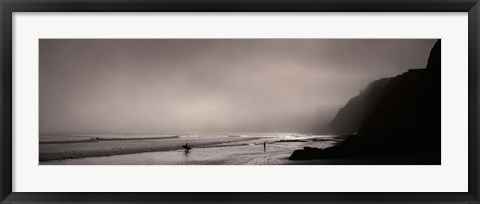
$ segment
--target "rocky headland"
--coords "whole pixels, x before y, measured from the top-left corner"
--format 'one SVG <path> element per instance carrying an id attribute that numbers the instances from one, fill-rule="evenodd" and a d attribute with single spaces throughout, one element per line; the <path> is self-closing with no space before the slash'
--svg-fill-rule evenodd
<path id="1" fill-rule="evenodd" d="M 412 69 L 395 77 L 380 79 L 371 83 L 368 87 L 357 96 L 353 97 L 344 107 L 340 109 L 334 119 L 327 125 L 326 130 L 332 134 L 343 135 L 351 135 L 343 142 L 330 148 L 322 149 L 306 147 L 300 150 L 296 150 L 288 159 L 293 160 L 299 160 L 331 158 L 373 157 L 391 155 L 433 155 L 440 163 L 441 116 L 441 41 L 438 39 L 431 51 L 426 68 L 418 69 Z"/>

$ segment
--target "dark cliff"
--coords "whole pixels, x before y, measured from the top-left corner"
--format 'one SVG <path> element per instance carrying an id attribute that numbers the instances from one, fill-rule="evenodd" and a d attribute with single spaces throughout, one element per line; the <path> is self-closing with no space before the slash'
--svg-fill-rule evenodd
<path id="1" fill-rule="evenodd" d="M 373 82 L 369 84 L 365 90 L 364 90 L 358 95 L 349 100 L 347 104 L 342 108 L 338 112 L 334 118 L 327 126 L 325 129 L 328 133 L 339 135 L 346 135 L 353 134 L 357 133 L 363 123 L 373 110 L 376 104 L 383 92 L 385 85 L 389 82 L 390 78 L 385 78 Z"/>
<path id="2" fill-rule="evenodd" d="M 414 69 L 392 78 L 379 80 L 373 83 L 363 92 L 358 96 L 349 101 L 345 107 L 340 110 L 335 118 L 327 127 L 334 133 L 339 134 L 356 132 L 342 143 L 333 147 L 324 149 L 308 148 L 295 151 L 289 159 L 294 160 L 322 158 L 368 156 L 395 154 L 419 154 L 423 153 L 440 155 L 441 121 L 441 43 L 439 39 L 432 49 L 425 69 Z"/>

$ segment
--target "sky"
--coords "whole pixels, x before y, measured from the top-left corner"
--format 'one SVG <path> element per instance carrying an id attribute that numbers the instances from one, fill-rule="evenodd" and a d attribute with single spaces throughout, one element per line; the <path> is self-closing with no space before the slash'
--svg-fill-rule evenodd
<path id="1" fill-rule="evenodd" d="M 332 119 L 338 110 L 372 81 L 382 78 L 395 76 L 413 68 L 425 68 L 430 50 L 437 40 L 425 39 L 287 39 L 41 39 L 39 43 L 39 115 L 40 135 L 89 134 L 165 134 L 231 132 L 294 132 L 309 133 L 322 127 Z"/>

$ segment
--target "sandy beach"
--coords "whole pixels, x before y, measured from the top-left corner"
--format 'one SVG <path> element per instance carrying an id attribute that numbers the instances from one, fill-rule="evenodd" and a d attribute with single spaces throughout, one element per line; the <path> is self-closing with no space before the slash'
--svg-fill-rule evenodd
<path id="1" fill-rule="evenodd" d="M 206 136 L 190 135 L 184 135 L 177 138 L 152 136 L 152 139 L 136 136 L 140 139 L 124 136 L 125 139 L 110 136 L 107 140 L 99 139 L 103 137 L 86 137 L 81 141 L 76 136 L 74 141 L 56 141 L 50 137 L 46 138 L 40 145 L 40 165 L 55 165 L 59 164 L 82 165 L 180 165 L 188 164 L 195 165 L 270 165 L 303 163 L 296 161 L 289 161 L 288 158 L 295 149 L 300 149 L 306 146 L 322 148 L 328 147 L 343 139 L 337 136 L 289 134 L 232 134 L 228 135 L 210 135 Z M 181 146 L 187 143 L 193 148 L 187 154 Z M 264 150 L 263 143 L 267 141 L 266 150 Z M 88 142 L 83 142 L 90 138 L 95 138 Z"/>

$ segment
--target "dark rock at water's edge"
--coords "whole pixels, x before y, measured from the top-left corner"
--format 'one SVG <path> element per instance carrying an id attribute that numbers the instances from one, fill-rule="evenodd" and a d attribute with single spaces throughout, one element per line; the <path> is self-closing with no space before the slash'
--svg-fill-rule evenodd
<path id="1" fill-rule="evenodd" d="M 347 133 L 352 135 L 340 144 L 326 149 L 306 148 L 302 150 L 297 150 L 290 156 L 289 160 L 297 160 L 346 157 L 353 157 L 407 154 L 413 155 L 428 154 L 440 157 L 441 121 L 441 43 L 439 39 L 431 50 L 426 69 L 413 69 L 395 77 L 374 82 L 358 96 L 349 101 L 345 107 L 341 109 L 333 121 L 329 124 L 329 128 L 338 134 Z M 338 125 L 341 122 L 351 122 L 351 124 Z M 344 118 L 352 117 L 349 121 Z"/>

